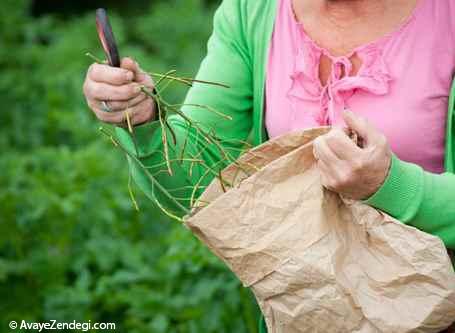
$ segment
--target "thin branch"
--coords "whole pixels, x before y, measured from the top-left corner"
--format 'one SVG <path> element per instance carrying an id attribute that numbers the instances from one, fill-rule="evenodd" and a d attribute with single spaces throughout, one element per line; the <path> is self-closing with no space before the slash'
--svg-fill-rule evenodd
<path id="1" fill-rule="evenodd" d="M 196 79 L 185 77 L 178 77 L 170 75 L 165 74 L 161 74 L 152 72 L 147 73 L 153 77 L 155 77 L 169 79 L 171 79 L 184 84 L 187 85 L 191 86 L 193 82 L 194 83 L 200 83 L 210 85 L 217 86 L 225 88 L 231 88 L 228 85 L 220 83 L 208 81 Z"/>
<path id="2" fill-rule="evenodd" d="M 183 206 L 173 198 L 167 190 L 154 178 L 143 164 L 137 157 L 132 154 L 121 144 L 113 137 L 113 135 L 103 128 L 100 128 L 100 131 L 112 140 L 116 142 L 118 148 L 122 150 L 125 154 L 141 167 L 149 180 L 152 182 L 152 186 L 156 186 L 166 197 L 176 204 L 177 207 L 187 214 L 190 212 L 187 208 Z"/>

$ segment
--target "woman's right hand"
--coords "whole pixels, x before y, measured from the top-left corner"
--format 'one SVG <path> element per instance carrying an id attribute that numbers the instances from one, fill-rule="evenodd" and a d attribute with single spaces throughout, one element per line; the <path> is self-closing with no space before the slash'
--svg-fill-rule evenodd
<path id="1" fill-rule="evenodd" d="M 155 102 L 141 90 L 141 86 L 145 86 L 149 90 L 153 90 L 154 86 L 152 78 L 140 69 L 139 65 L 132 58 L 123 58 L 121 62 L 120 68 L 112 67 L 105 64 L 100 64 L 94 63 L 88 69 L 83 87 L 83 91 L 90 109 L 94 112 L 98 119 L 104 122 L 119 125 L 125 125 L 126 117 L 126 110 L 133 125 L 141 124 L 149 121 L 154 118 L 156 110 Z"/>

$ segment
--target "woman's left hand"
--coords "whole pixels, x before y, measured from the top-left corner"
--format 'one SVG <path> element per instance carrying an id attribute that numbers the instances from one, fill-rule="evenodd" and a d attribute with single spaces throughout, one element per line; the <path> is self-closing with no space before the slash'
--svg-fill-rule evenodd
<path id="1" fill-rule="evenodd" d="M 359 200 L 367 199 L 375 193 L 380 188 L 387 176 L 391 162 L 391 151 L 384 135 L 376 129 L 364 119 L 354 114 L 350 111 L 345 111 L 343 117 L 348 128 L 358 134 L 362 141 L 362 147 L 357 146 L 349 137 L 343 129 L 337 128 L 333 128 L 328 134 L 318 137 L 314 142 L 313 149 L 321 175 L 321 180 L 323 186 L 348 198 Z"/>

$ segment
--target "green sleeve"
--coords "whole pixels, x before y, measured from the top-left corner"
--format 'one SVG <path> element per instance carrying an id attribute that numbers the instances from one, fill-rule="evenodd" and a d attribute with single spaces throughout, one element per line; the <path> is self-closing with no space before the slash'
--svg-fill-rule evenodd
<path id="1" fill-rule="evenodd" d="M 197 79 L 227 84 L 229 88 L 200 84 L 196 84 L 190 89 L 184 104 L 207 105 L 230 117 L 232 120 L 225 119 L 216 114 L 197 107 L 183 106 L 181 111 L 207 130 L 214 131 L 225 149 L 233 156 L 237 156 L 251 130 L 252 124 L 252 78 L 251 61 L 244 39 L 240 0 L 224 0 L 215 14 L 213 32 L 208 43 L 208 52 L 199 69 Z M 219 169 L 225 165 L 219 151 L 214 145 L 202 140 L 195 130 L 187 125 L 184 119 L 176 115 L 171 115 L 168 120 L 177 138 L 175 147 L 172 143 L 169 152 L 171 160 L 181 158 L 190 159 L 196 157 L 203 160 L 206 166 L 199 163 L 172 163 L 173 177 L 158 169 L 165 170 L 161 129 L 157 121 L 136 127 L 133 136 L 121 127 L 116 129 L 117 140 L 137 159 L 129 157 L 130 169 L 135 182 L 146 195 L 164 205 L 169 204 L 164 193 L 170 191 L 176 197 L 188 199 L 192 193 L 192 188 L 195 184 L 205 186 L 214 178 L 213 173 L 207 173 L 207 166 Z M 158 186 L 153 183 L 138 162 L 158 179 Z M 182 146 L 185 152 L 181 155 Z M 188 207 L 189 201 L 184 205 Z M 202 186 L 198 193 L 202 192 Z"/>
<path id="2" fill-rule="evenodd" d="M 385 182 L 382 186 L 366 203 L 385 212 L 406 224 L 413 226 L 423 231 L 441 237 L 447 248 L 455 249 L 455 174 L 445 173 L 440 175 L 427 172 L 417 165 L 399 160 L 396 156 L 393 156 L 391 168 L 388 176 Z"/>

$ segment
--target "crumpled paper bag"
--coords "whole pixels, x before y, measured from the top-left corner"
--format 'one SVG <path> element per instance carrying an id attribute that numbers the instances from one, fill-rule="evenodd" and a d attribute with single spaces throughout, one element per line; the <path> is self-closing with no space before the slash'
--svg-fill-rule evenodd
<path id="1" fill-rule="evenodd" d="M 327 132 L 329 128 L 318 128 L 285 135 L 264 144 L 241 157 L 238 163 L 230 166 L 223 173 L 223 186 L 218 179 L 212 182 L 200 199 L 198 206 L 184 222 L 218 257 L 222 259 L 246 286 L 252 289 L 265 317 L 269 333 L 332 332 L 439 332 L 449 326 L 455 319 L 455 275 L 447 251 L 439 238 L 405 225 L 385 214 L 359 202 L 346 201 L 336 194 L 323 189 L 312 152 L 312 139 Z"/>

